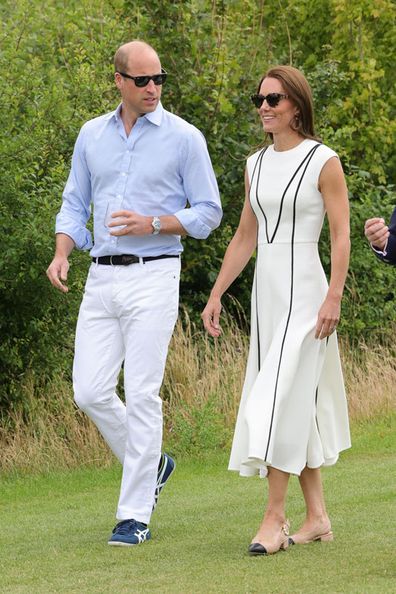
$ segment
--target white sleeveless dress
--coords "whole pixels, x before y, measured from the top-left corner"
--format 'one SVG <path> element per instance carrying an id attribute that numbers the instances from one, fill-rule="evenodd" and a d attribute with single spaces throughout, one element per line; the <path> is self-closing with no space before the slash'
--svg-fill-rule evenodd
<path id="1" fill-rule="evenodd" d="M 272 145 L 255 153 L 247 161 L 251 205 L 257 217 L 259 226 L 256 265 L 252 293 L 251 338 L 246 374 L 228 469 L 238 471 L 242 476 L 265 475 L 269 466 L 298 476 L 306 466 L 313 468 L 334 464 L 342 450 L 350 447 L 350 439 L 347 406 L 336 335 L 332 334 L 329 339 L 317 340 L 314 336 L 318 312 L 329 287 L 318 255 L 318 242 L 325 213 L 323 200 L 318 188 L 318 181 L 321 170 L 328 159 L 338 155 L 325 145 L 306 139 L 293 149 L 281 152 L 275 151 Z"/>

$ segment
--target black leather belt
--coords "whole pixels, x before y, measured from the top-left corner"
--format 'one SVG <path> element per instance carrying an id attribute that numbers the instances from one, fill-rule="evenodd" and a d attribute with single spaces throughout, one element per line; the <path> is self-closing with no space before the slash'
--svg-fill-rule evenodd
<path id="1" fill-rule="evenodd" d="M 144 263 L 150 261 L 163 259 L 170 258 L 179 258 L 179 255 L 170 255 L 148 256 L 140 258 L 138 256 L 127 254 L 117 255 L 96 257 L 92 257 L 92 260 L 94 263 L 106 265 L 120 265 L 127 266 L 131 264 L 138 263 L 141 261 Z"/>

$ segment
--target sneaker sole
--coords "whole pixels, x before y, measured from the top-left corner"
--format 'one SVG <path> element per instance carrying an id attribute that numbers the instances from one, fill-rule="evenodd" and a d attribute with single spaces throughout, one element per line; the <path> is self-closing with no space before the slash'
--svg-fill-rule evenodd
<path id="1" fill-rule="evenodd" d="M 128 543 L 116 541 L 108 541 L 108 545 L 113 546 L 129 547 L 136 546 L 140 544 L 145 544 L 143 543 L 150 539 L 146 539 L 146 540 L 140 543 Z"/>
<path id="2" fill-rule="evenodd" d="M 124 542 L 120 541 L 114 541 L 110 540 L 108 541 L 108 545 L 113 546 L 122 546 L 126 547 L 135 546 L 142 544 L 143 544 L 148 541 L 151 540 L 151 533 L 147 539 L 147 537 L 143 540 L 139 542 L 133 543 Z"/>

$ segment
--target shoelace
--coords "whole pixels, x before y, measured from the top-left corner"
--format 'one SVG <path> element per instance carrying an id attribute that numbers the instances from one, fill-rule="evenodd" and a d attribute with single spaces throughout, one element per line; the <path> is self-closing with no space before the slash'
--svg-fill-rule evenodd
<path id="1" fill-rule="evenodd" d="M 113 533 L 116 533 L 122 535 L 128 534 L 128 532 L 132 529 L 136 527 L 137 523 L 136 521 L 132 519 L 127 519 L 129 520 L 124 520 L 118 523 L 113 530 Z"/>

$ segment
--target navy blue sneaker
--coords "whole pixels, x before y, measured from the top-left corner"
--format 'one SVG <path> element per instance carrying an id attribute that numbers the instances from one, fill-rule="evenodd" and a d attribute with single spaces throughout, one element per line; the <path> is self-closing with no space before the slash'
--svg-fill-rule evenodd
<path id="1" fill-rule="evenodd" d="M 158 502 L 159 495 L 164 487 L 166 483 L 175 469 L 176 465 L 175 461 L 167 454 L 163 453 L 161 456 L 158 468 L 157 478 L 157 482 L 155 490 L 155 497 L 154 501 L 153 510 L 154 510 Z"/>
<path id="2" fill-rule="evenodd" d="M 108 542 L 109 545 L 118 546 L 131 546 L 143 543 L 151 538 L 151 534 L 147 525 L 132 519 L 128 519 L 119 522 L 115 527 Z"/>

